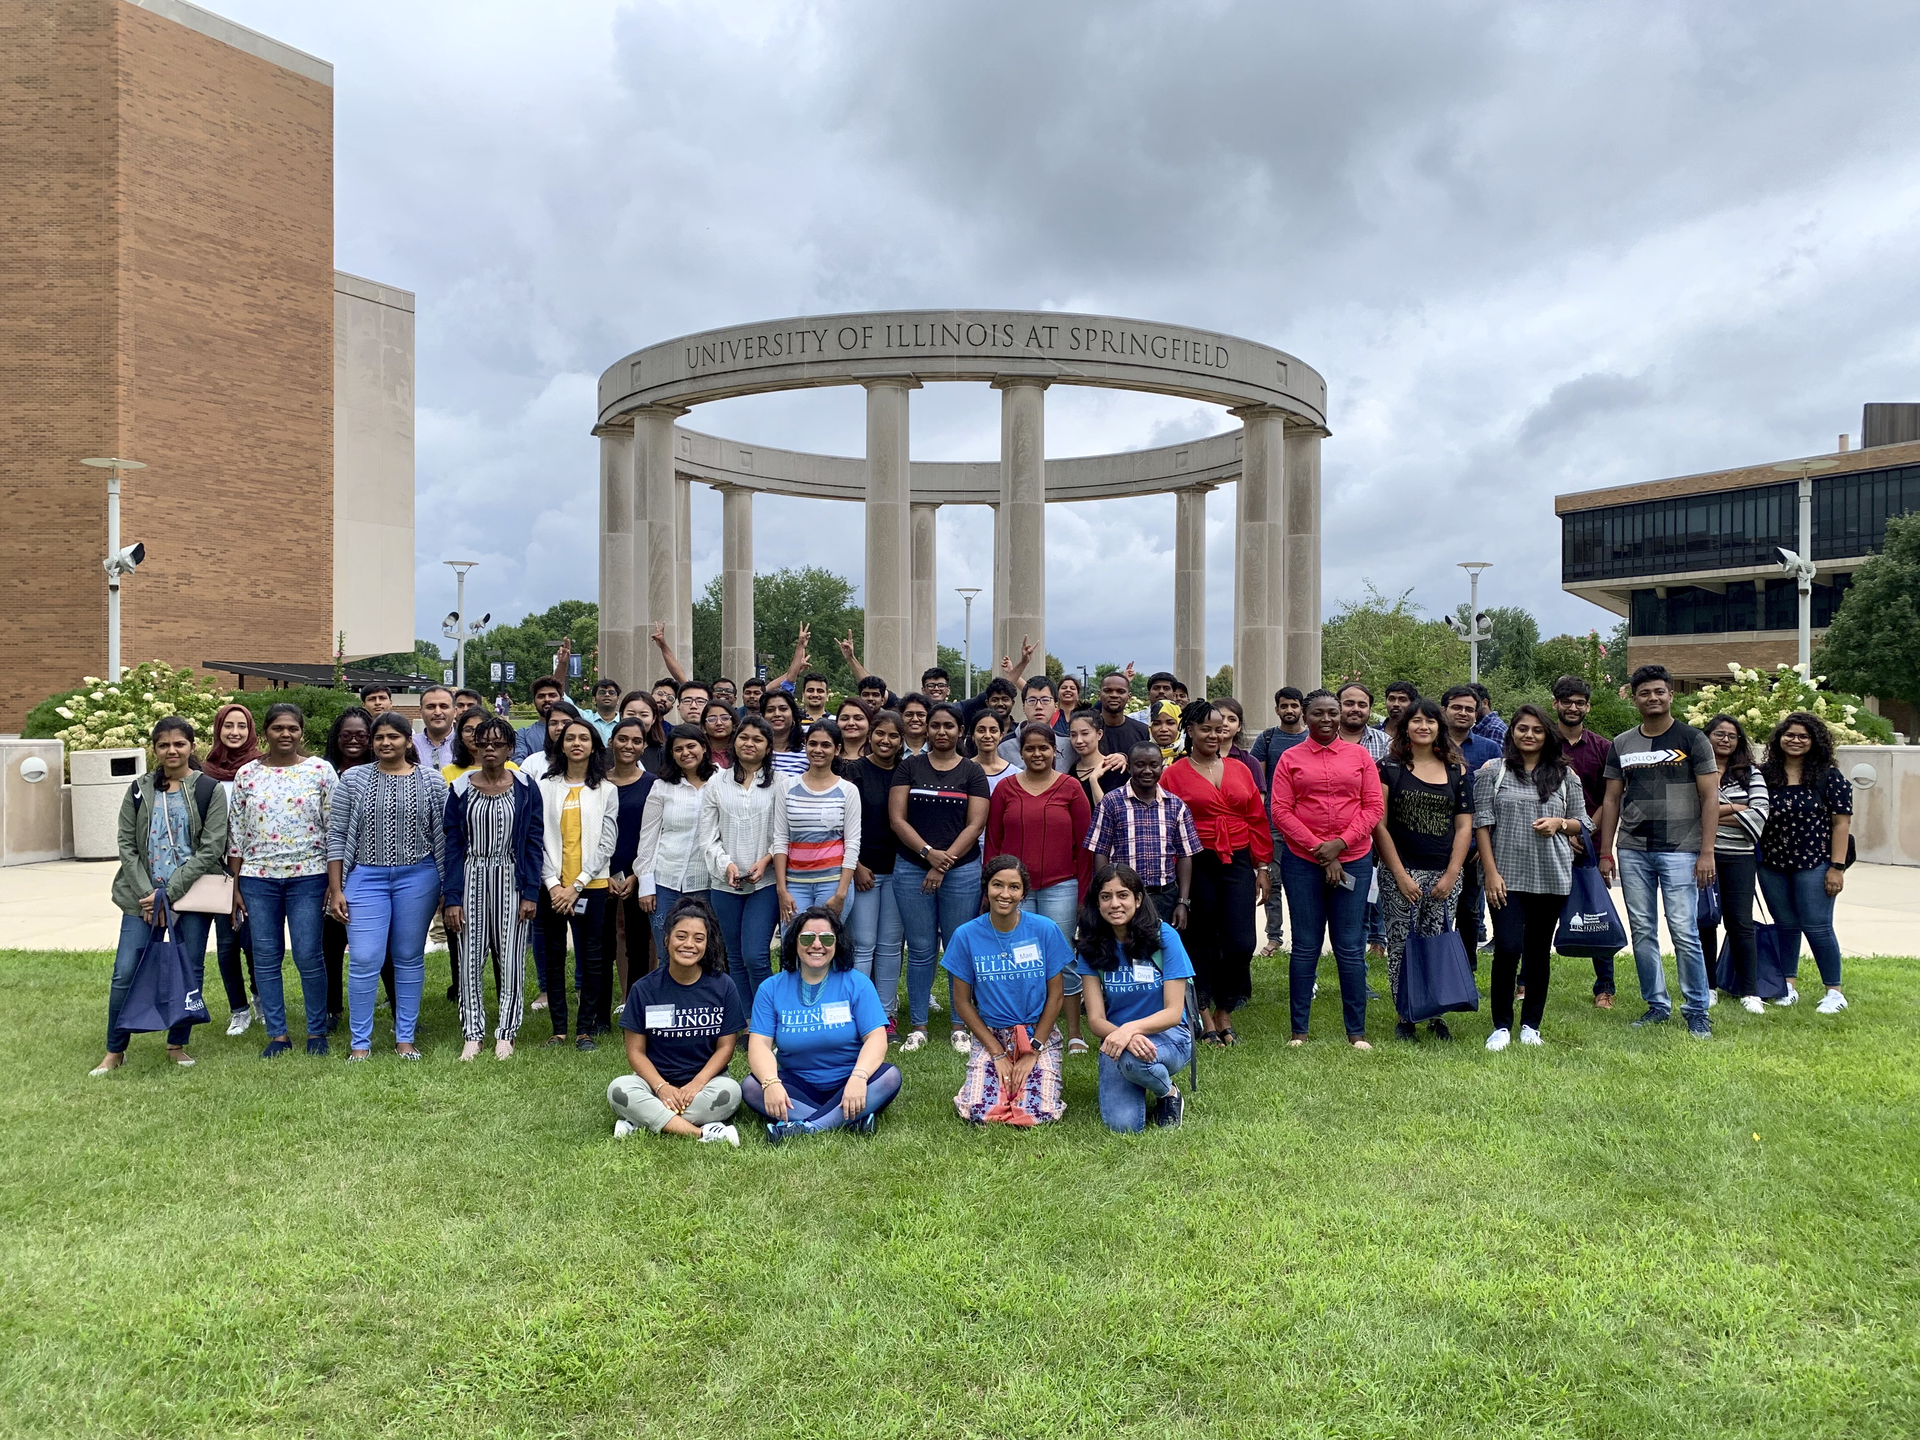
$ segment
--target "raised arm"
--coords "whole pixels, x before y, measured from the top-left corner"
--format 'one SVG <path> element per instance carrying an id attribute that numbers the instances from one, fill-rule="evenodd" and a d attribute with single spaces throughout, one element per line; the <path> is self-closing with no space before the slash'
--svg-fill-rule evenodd
<path id="1" fill-rule="evenodd" d="M 686 672 L 674 654 L 666 637 L 665 623 L 655 623 L 650 633 L 650 639 L 660 652 L 667 671 L 676 683 L 684 683 L 688 677 Z"/>

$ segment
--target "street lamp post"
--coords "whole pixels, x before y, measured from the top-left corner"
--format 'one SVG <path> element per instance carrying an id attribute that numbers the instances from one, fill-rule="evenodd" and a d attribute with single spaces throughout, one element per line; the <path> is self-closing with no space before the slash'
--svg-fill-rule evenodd
<path id="1" fill-rule="evenodd" d="M 1798 666 L 1804 678 L 1811 680 L 1811 587 L 1817 571 L 1813 555 L 1811 472 L 1837 468 L 1838 461 L 1828 458 L 1811 458 L 1774 465 L 1775 472 L 1797 476 L 1797 552 L 1776 546 L 1785 573 L 1796 582 L 1798 597 L 1797 632 L 1797 652 Z"/>
<path id="2" fill-rule="evenodd" d="M 980 587 L 956 587 L 956 592 L 962 596 L 965 604 L 964 659 L 966 674 L 964 698 L 972 698 L 973 670 L 971 662 L 971 605 L 975 597 L 980 593 Z"/>
<path id="3" fill-rule="evenodd" d="M 117 684 L 121 676 L 120 617 L 121 580 L 144 560 L 145 548 L 139 541 L 123 549 L 120 543 L 120 514 L 119 507 L 121 472 L 146 469 L 144 462 L 109 457 L 81 459 L 80 464 L 108 470 L 108 555 L 103 563 L 108 583 L 108 656 L 107 675 L 110 684 Z"/>
<path id="4" fill-rule="evenodd" d="M 455 688 L 465 688 L 464 652 L 469 635 L 477 635 L 490 618 L 490 614 L 471 625 L 467 624 L 464 612 L 464 583 L 467 571 L 476 566 L 479 562 L 462 560 L 450 560 L 443 563 L 456 570 L 456 609 L 443 626 L 443 633 L 456 641 Z"/>
<path id="5" fill-rule="evenodd" d="M 1491 566 L 1491 562 L 1458 562 L 1460 568 L 1466 569 L 1470 576 L 1469 620 L 1463 623 L 1451 614 L 1445 618 L 1448 626 L 1469 645 L 1470 670 L 1470 682 L 1479 683 L 1478 651 L 1480 643 L 1491 638 L 1491 621 L 1478 609 L 1477 592 L 1480 573 Z"/>

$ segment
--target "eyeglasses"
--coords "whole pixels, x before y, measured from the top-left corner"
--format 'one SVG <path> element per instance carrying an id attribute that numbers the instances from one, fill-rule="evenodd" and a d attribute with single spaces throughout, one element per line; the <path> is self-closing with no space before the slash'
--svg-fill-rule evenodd
<path id="1" fill-rule="evenodd" d="M 493 750 L 510 748 L 507 741 L 495 737 L 481 740 L 469 740 L 470 748 L 478 750 Z"/>
<path id="2" fill-rule="evenodd" d="M 823 949 L 830 950 L 836 947 L 836 939 L 831 933 L 810 932 L 799 935 L 796 943 L 800 949 Z"/>

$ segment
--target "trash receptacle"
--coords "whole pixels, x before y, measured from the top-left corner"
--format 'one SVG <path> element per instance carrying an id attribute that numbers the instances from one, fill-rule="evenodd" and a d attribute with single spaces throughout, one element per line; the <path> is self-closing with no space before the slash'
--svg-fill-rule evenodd
<path id="1" fill-rule="evenodd" d="M 117 859 L 117 826 L 121 802 L 146 763 L 144 749 L 76 751 L 68 758 L 72 799 L 75 856 L 79 859 Z"/>
<path id="2" fill-rule="evenodd" d="M 0 739 L 0 866 L 38 863 L 62 858 L 62 779 L 63 747 L 59 740 L 32 740 Z"/>

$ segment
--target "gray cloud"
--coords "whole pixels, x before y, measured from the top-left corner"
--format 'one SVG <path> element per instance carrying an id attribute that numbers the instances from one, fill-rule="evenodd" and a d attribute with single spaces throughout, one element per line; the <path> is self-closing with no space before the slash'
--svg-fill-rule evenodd
<path id="1" fill-rule="evenodd" d="M 507 616 L 588 591 L 594 505 L 593 378 L 628 349 L 708 325 L 834 309 L 934 305 L 1052 305 L 1189 322 L 1282 345 L 1328 375 L 1333 436 L 1324 449 L 1327 606 L 1371 580 L 1440 611 L 1459 599 L 1456 559 L 1489 558 L 1492 602 L 1531 605 L 1549 631 L 1609 622 L 1559 591 L 1555 492 L 1829 449 L 1868 398 L 1914 398 L 1920 304 L 1920 57 L 1883 37 L 1911 30 L 1907 3 L 1519 4 L 1018 3 L 580 4 L 223 0 L 227 14 L 335 61 L 339 263 L 420 292 L 420 617 L 444 613 L 443 547 L 480 553 L 483 604 Z M 1049 517 L 1049 638 L 1069 661 L 1123 658 L 1117 634 L 1139 636 L 1143 664 L 1170 655 L 1171 498 L 1054 508 Z M 1055 389 L 1047 400 L 1050 454 L 1133 448 L 1227 427 L 1231 419 L 1185 401 Z M 687 423 L 765 443 L 860 454 L 859 392 L 820 392 L 703 406 Z M 762 564 L 813 561 L 860 573 L 853 514 L 806 502 L 764 502 Z M 916 456 L 984 459 L 998 448 L 993 395 L 932 385 L 913 401 Z M 984 513 L 942 513 L 942 586 L 991 583 L 990 532 Z M 1230 656 L 1231 493 L 1210 508 L 1210 663 Z M 697 577 L 717 568 L 718 501 L 696 499 Z M 958 601 L 942 614 L 942 639 L 959 641 Z"/>

